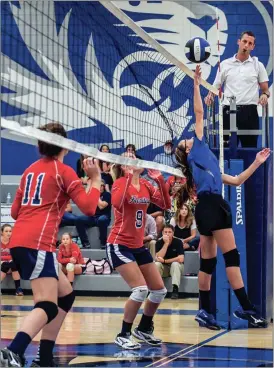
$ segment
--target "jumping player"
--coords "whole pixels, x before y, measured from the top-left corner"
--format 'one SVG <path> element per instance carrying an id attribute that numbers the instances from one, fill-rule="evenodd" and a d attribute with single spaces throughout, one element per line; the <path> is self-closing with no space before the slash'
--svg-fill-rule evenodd
<path id="1" fill-rule="evenodd" d="M 124 349 L 139 349 L 141 345 L 131 338 L 131 330 L 133 323 L 138 311 L 150 291 L 150 293 L 145 303 L 143 315 L 137 328 L 132 333 L 134 337 L 151 345 L 156 346 L 161 344 L 161 340 L 154 337 L 153 332 L 154 328 L 152 319 L 160 303 L 165 297 L 167 291 L 163 283 L 163 281 L 155 265 L 152 257 L 149 251 L 143 244 L 146 211 L 150 202 L 154 203 L 158 206 L 164 209 L 170 209 L 170 198 L 163 178 L 160 172 L 152 170 L 148 171 L 151 178 L 155 180 L 159 186 L 159 190 L 145 179 L 141 179 L 140 175 L 143 169 L 126 167 L 122 166 L 119 178 L 114 182 L 112 190 L 112 203 L 114 207 L 114 224 L 108 239 L 107 248 L 107 255 L 112 267 L 116 269 L 131 288 L 132 292 L 125 306 L 124 315 L 121 332 L 116 336 L 115 343 Z"/>
<path id="2" fill-rule="evenodd" d="M 12 232 L 12 226 L 8 224 L 5 224 L 1 226 L 1 282 L 4 280 L 7 275 L 7 274 L 11 273 L 14 281 L 16 290 L 15 295 L 18 296 L 23 296 L 23 291 L 20 285 L 20 276 L 18 272 L 10 254 L 9 243 Z"/>
<path id="3" fill-rule="evenodd" d="M 74 294 L 68 279 L 58 267 L 55 250 L 56 239 L 59 225 L 68 202 L 71 198 L 85 214 L 90 216 L 94 215 L 100 195 L 101 176 L 98 164 L 90 159 L 83 160 L 84 169 L 86 173 L 92 180 L 92 187 L 87 194 L 73 169 L 63 163 L 64 157 L 68 151 L 59 147 L 39 141 L 38 145 L 40 153 L 43 157 L 28 167 L 24 172 L 11 209 L 11 215 L 16 221 L 10 242 L 10 249 L 12 257 L 22 279 L 30 280 L 34 302 L 34 308 L 24 320 L 22 326 L 9 346 L 1 350 L 1 366 L 7 367 L 20 367 L 24 365 L 24 353 L 31 340 L 42 330 L 38 359 L 33 362 L 31 366 L 54 366 L 53 357 L 53 348 L 59 331 L 64 320 L 74 301 Z M 40 129 L 66 137 L 66 132 L 61 124 L 55 123 L 49 123 Z"/>
<path id="4" fill-rule="evenodd" d="M 200 86 L 201 70 L 197 65 L 194 80 L 194 108 L 196 119 L 195 132 L 196 134 L 194 138 L 180 141 L 176 151 L 177 160 L 183 168 L 183 172 L 187 178 L 188 189 L 192 189 L 194 182 L 196 187 L 198 195 L 198 203 L 195 212 L 195 217 L 200 236 L 201 259 L 199 277 L 199 292 L 201 309 L 196 316 L 196 321 L 202 326 L 212 329 L 221 329 L 211 313 L 210 302 L 210 292 L 211 278 L 217 262 L 217 243 L 223 254 L 226 267 L 226 271 L 228 279 L 241 306 L 233 314 L 239 318 L 247 320 L 252 326 L 259 327 L 266 327 L 267 323 L 257 312 L 247 296 L 240 270 L 240 258 L 239 253 L 236 247 L 235 240 L 232 228 L 232 218 L 230 206 L 222 197 L 222 183 L 237 186 L 242 184 L 255 172 L 258 167 L 266 161 L 270 154 L 270 150 L 267 148 L 258 153 L 253 163 L 244 171 L 236 177 L 220 173 L 218 160 L 209 148 L 205 141 L 203 134 L 203 106 L 200 93 Z"/>

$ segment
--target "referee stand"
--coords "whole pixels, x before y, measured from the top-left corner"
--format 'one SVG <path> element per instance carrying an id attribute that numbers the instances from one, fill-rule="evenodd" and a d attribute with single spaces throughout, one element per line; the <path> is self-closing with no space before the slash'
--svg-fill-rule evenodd
<path id="1" fill-rule="evenodd" d="M 233 221 L 233 229 L 238 250 L 240 254 L 240 266 L 243 279 L 249 297 L 261 314 L 270 321 L 271 314 L 269 306 L 272 302 L 273 293 L 269 292 L 273 286 L 273 241 L 269 235 L 271 225 L 273 230 L 273 192 L 272 165 L 272 159 L 267 162 L 244 184 L 238 187 L 225 186 L 225 199 L 230 203 Z M 267 105 L 263 112 L 262 130 L 244 131 L 238 131 L 236 124 L 236 115 L 237 111 L 236 98 L 232 97 L 230 101 L 230 131 L 223 134 L 230 134 L 229 145 L 225 150 L 224 172 L 233 176 L 237 175 L 246 169 L 254 160 L 257 153 L 261 149 L 253 148 L 237 148 L 237 135 L 262 135 L 262 147 L 269 147 L 269 125 Z M 216 310 L 216 320 L 223 327 L 227 329 L 241 329 L 248 328 L 248 322 L 237 318 L 233 314 L 239 303 L 227 279 L 223 255 L 218 248 L 216 272 L 213 276 L 212 283 L 213 300 L 212 310 Z"/>

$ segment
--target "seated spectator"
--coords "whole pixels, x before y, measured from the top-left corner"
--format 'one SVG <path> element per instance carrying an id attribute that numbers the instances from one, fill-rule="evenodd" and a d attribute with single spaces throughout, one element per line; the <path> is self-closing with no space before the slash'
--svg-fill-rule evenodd
<path id="1" fill-rule="evenodd" d="M 20 276 L 15 264 L 10 254 L 9 243 L 12 232 L 12 226 L 8 224 L 4 224 L 1 228 L 1 282 L 4 280 L 7 275 L 11 273 L 13 280 L 14 280 L 16 292 L 15 293 L 16 296 L 24 296 L 23 291 L 20 284 Z"/>
<path id="2" fill-rule="evenodd" d="M 181 186 L 185 184 L 186 182 L 186 178 L 176 176 L 172 175 L 171 177 L 170 175 L 166 182 L 168 191 L 169 191 L 171 195 L 172 191 L 172 188 L 175 187 L 177 188 L 176 193 L 181 187 Z"/>
<path id="3" fill-rule="evenodd" d="M 164 226 L 165 222 L 164 217 L 164 213 L 162 209 L 156 205 L 152 203 L 150 203 L 148 208 L 147 210 L 147 214 L 151 215 L 154 219 L 156 223 L 157 239 L 160 235 L 161 236 Z"/>
<path id="4" fill-rule="evenodd" d="M 82 155 L 81 153 L 80 157 L 81 158 L 77 160 L 77 167 L 76 171 L 78 176 L 81 180 L 83 184 L 83 185 L 87 185 L 88 178 L 83 168 L 83 160 L 87 158 L 89 156 L 85 155 Z"/>
<path id="5" fill-rule="evenodd" d="M 101 170 L 102 173 L 109 173 L 111 164 L 109 163 L 104 161 L 100 161 L 99 163 Z M 104 144 L 99 148 L 100 153 L 101 152 L 106 153 L 110 153 L 110 149 L 108 145 Z M 104 179 L 103 176 L 102 179 Z"/>
<path id="6" fill-rule="evenodd" d="M 165 210 L 164 215 L 166 224 L 169 224 L 172 217 L 174 217 L 177 210 L 179 198 L 179 193 L 183 185 L 181 182 L 181 180 L 179 180 L 176 182 L 174 181 L 173 185 L 169 185 L 171 184 L 167 182 L 167 187 L 169 188 L 171 199 L 171 207 L 169 210 Z"/>
<path id="7" fill-rule="evenodd" d="M 107 235 L 107 230 L 111 220 L 111 194 L 105 190 L 105 183 L 106 182 L 102 181 L 100 190 L 101 194 L 96 211 L 95 215 L 91 216 L 81 215 L 76 217 L 75 223 L 83 248 L 91 248 L 87 233 L 87 229 L 91 227 L 99 227 L 100 237 L 101 249 L 105 249 L 106 245 Z M 89 185 L 87 189 L 89 189 Z"/>
<path id="8" fill-rule="evenodd" d="M 81 251 L 78 246 L 74 242 L 73 244 L 71 236 L 69 233 L 65 233 L 62 235 L 61 242 L 62 242 L 60 246 L 57 258 L 58 262 L 62 265 L 62 270 L 66 275 L 72 286 L 74 279 L 75 275 L 79 275 L 82 274 L 85 268 L 85 262 L 82 256 Z"/>
<path id="9" fill-rule="evenodd" d="M 144 237 L 143 242 L 144 246 L 148 248 L 153 258 L 154 260 L 155 258 L 155 247 L 157 236 L 156 224 L 155 220 L 151 215 L 147 214 L 146 215 L 146 219 Z"/>
<path id="10" fill-rule="evenodd" d="M 164 153 L 160 153 L 156 155 L 153 161 L 158 163 L 163 164 L 168 166 L 173 167 L 177 166 L 177 161 L 175 156 L 173 152 L 173 148 L 174 146 L 171 140 L 169 140 L 165 142 L 164 147 Z M 162 173 L 162 174 L 166 181 L 169 178 L 170 174 L 166 173 Z"/>
<path id="11" fill-rule="evenodd" d="M 137 159 L 141 159 L 141 155 L 140 157 L 136 152 L 136 148 L 134 144 L 129 144 L 126 146 L 125 153 L 130 153 L 134 155 Z"/>
<path id="12" fill-rule="evenodd" d="M 179 208 L 177 210 L 175 216 L 171 219 L 170 224 L 174 227 L 175 231 L 174 232 L 174 236 L 182 240 L 183 242 L 183 247 L 185 251 L 194 251 L 198 249 L 199 243 L 199 237 L 197 237 L 196 224 L 194 217 L 191 210 L 188 205 L 184 204 Z"/>
<path id="13" fill-rule="evenodd" d="M 171 297 L 173 299 L 177 299 L 179 295 L 179 290 L 181 279 L 184 269 L 184 250 L 182 246 L 181 240 L 174 237 L 174 229 L 172 225 L 165 225 L 163 232 L 163 237 L 156 242 L 156 265 L 162 277 L 166 277 L 171 276 L 173 289 Z"/>

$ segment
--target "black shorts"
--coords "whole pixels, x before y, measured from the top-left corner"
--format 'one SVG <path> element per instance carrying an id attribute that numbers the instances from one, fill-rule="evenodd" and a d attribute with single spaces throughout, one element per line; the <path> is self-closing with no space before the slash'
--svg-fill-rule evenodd
<path id="1" fill-rule="evenodd" d="M 1 272 L 6 273 L 10 272 L 9 271 L 13 272 L 17 271 L 16 265 L 15 265 L 14 261 L 2 261 L 1 264 Z"/>
<path id="2" fill-rule="evenodd" d="M 203 192 L 198 195 L 198 203 L 195 210 L 195 218 L 198 230 L 201 235 L 210 236 L 214 235 L 211 233 L 215 230 L 218 230 L 232 228 L 232 217 L 230 205 L 225 201 L 221 195 L 207 192 Z"/>
<path id="3" fill-rule="evenodd" d="M 56 257 L 56 253 L 39 250 L 23 247 L 10 248 L 10 252 L 13 260 L 17 268 L 21 278 L 24 280 L 31 280 L 39 278 L 48 277 L 56 278 L 58 281 L 59 267 Z"/>
<path id="4" fill-rule="evenodd" d="M 115 269 L 120 266 L 127 263 L 136 262 L 139 266 L 150 263 L 153 263 L 153 259 L 148 249 L 144 246 L 137 248 L 130 248 L 126 246 L 117 244 L 113 244 L 107 243 L 107 258 L 113 269 Z"/>

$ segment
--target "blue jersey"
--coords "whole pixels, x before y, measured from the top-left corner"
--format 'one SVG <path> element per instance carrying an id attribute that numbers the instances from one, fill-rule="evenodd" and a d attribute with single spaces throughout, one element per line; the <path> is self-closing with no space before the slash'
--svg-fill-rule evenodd
<path id="1" fill-rule="evenodd" d="M 205 191 L 218 194 L 222 194 L 222 179 L 219 167 L 219 163 L 216 157 L 210 149 L 208 145 L 205 141 L 204 137 L 200 140 L 195 136 L 193 145 L 188 155 L 187 161 L 191 168 L 194 181 L 198 194 Z"/>

